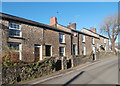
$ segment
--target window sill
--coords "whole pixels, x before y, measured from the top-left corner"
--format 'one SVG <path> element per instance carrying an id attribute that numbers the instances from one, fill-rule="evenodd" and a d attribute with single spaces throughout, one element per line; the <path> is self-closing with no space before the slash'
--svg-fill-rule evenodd
<path id="1" fill-rule="evenodd" d="M 82 41 L 82 43 L 85 43 L 85 41 Z"/>
<path id="2" fill-rule="evenodd" d="M 63 42 L 62 42 L 59 44 L 67 44 Z"/>
<path id="3" fill-rule="evenodd" d="M 21 39 L 25 40 L 26 39 L 21 37 L 15 36 L 9 36 L 9 38 L 12 38 Z"/>

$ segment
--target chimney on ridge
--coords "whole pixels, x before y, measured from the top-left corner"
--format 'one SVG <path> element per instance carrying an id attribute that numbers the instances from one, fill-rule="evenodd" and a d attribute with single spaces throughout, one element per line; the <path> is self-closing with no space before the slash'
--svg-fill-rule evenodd
<path id="1" fill-rule="evenodd" d="M 96 28 L 91 28 L 89 29 L 93 32 L 96 32 Z"/>
<path id="2" fill-rule="evenodd" d="M 55 17 L 51 17 L 50 22 L 50 26 L 57 26 L 55 25 L 59 23 L 57 23 L 57 18 Z"/>
<path id="3" fill-rule="evenodd" d="M 70 24 L 66 27 L 73 29 L 77 30 L 76 29 L 76 23 L 68 23 Z"/>

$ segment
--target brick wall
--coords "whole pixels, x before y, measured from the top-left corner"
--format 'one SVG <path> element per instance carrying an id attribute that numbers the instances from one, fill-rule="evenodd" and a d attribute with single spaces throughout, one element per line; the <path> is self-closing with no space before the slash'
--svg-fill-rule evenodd
<path id="1" fill-rule="evenodd" d="M 85 46 L 86 48 L 86 55 L 89 55 L 92 51 L 92 37 L 86 36 L 85 37 L 85 42 L 83 42 L 81 41 L 82 37 L 82 34 L 80 34 L 79 37 L 79 43 L 80 51 L 80 55 L 82 55 L 82 46 Z"/>
<path id="2" fill-rule="evenodd" d="M 25 61 L 29 61 L 27 62 L 34 61 L 34 46 L 35 44 L 42 45 L 43 35 L 43 29 L 39 27 L 29 25 L 23 24 L 21 25 L 22 29 L 21 27 L 22 31 L 22 37 L 26 39 L 22 41 L 22 52 L 23 50 L 22 55 L 22 59 Z"/>
<path id="3" fill-rule="evenodd" d="M 47 29 L 45 30 L 44 31 L 44 43 L 45 43 L 44 47 L 44 51 L 43 55 L 45 56 L 45 45 L 51 45 L 52 47 L 52 55 L 55 56 L 59 56 L 59 32 L 54 31 Z"/>

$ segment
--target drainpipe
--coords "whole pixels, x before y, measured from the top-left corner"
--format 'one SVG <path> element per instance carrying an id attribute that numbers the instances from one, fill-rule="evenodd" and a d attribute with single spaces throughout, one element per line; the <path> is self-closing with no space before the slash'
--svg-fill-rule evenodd
<path id="1" fill-rule="evenodd" d="M 79 54 L 79 32 L 78 34 L 77 40 L 78 42 L 78 56 Z"/>
<path id="2" fill-rule="evenodd" d="M 73 34 L 71 34 L 71 61 L 72 67 L 74 67 L 73 56 Z"/>
<path id="3" fill-rule="evenodd" d="M 42 35 L 43 33 L 42 38 L 42 56 L 45 56 L 45 43 L 44 38 L 45 40 L 44 36 L 45 30 L 44 32 L 45 28 L 43 28 L 43 32 Z"/>

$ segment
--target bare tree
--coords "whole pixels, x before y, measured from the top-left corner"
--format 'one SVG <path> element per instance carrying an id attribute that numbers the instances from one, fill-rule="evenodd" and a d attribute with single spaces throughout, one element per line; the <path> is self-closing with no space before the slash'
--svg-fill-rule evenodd
<path id="1" fill-rule="evenodd" d="M 119 23 L 120 19 L 119 21 L 120 17 L 118 19 L 118 13 L 113 14 L 115 15 L 110 15 L 103 19 L 103 21 L 100 27 L 100 29 L 102 32 L 107 34 L 109 38 L 112 45 L 112 49 L 113 51 L 117 56 L 117 53 L 115 49 L 115 42 L 118 36 L 119 31 L 120 27 L 119 25 L 120 25 Z"/>

